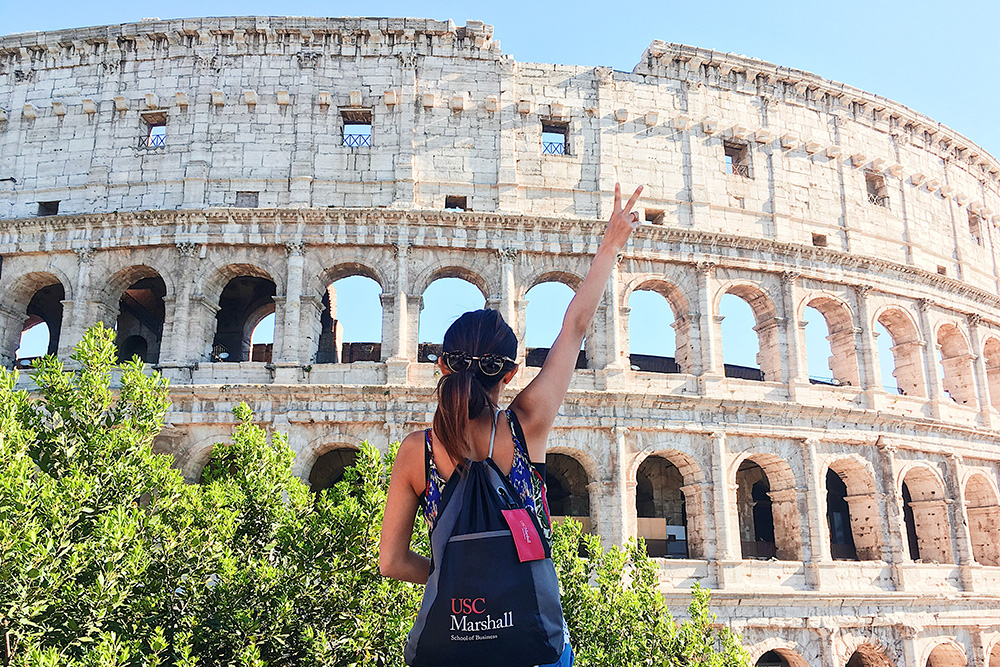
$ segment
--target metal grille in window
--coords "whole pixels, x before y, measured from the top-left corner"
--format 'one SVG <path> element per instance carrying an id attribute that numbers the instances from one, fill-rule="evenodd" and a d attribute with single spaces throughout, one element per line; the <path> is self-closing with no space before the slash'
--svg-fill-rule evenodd
<path id="1" fill-rule="evenodd" d="M 367 134 L 349 134 L 345 133 L 343 141 L 343 145 L 347 147 L 357 148 L 364 147 L 371 147 L 371 136 L 370 132 Z"/>
<path id="2" fill-rule="evenodd" d="M 884 207 L 887 207 L 889 202 L 889 197 L 886 195 L 882 195 L 875 193 L 868 193 L 868 199 L 871 204 Z"/>
<path id="3" fill-rule="evenodd" d="M 744 164 L 735 164 L 735 162 L 732 166 L 732 173 L 739 176 L 746 178 L 750 178 L 750 170 L 748 165 Z"/>
<path id="4" fill-rule="evenodd" d="M 144 114 L 142 118 L 144 123 L 145 133 L 139 137 L 139 142 L 138 147 L 141 149 L 156 149 L 165 147 L 166 126 L 166 114 L 158 112 L 154 113 Z"/>
<path id="5" fill-rule="evenodd" d="M 556 141 L 552 142 L 543 142 L 543 154 L 552 155 L 565 155 L 566 152 L 565 147 L 565 141 Z"/>
<path id="6" fill-rule="evenodd" d="M 543 121 L 541 137 L 542 145 L 542 153 L 545 155 L 566 155 L 569 153 L 568 148 L 568 126 L 565 122 L 549 121 Z"/>

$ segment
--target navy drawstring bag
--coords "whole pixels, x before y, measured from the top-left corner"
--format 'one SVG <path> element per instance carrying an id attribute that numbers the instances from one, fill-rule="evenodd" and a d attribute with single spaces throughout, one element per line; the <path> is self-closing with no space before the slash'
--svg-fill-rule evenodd
<path id="1" fill-rule="evenodd" d="M 455 474 L 442 493 L 442 508 L 431 536 L 432 564 L 422 603 L 404 650 L 405 663 L 413 667 L 472 665 L 479 667 L 526 667 L 558 661 L 564 647 L 563 621 L 558 584 L 548 545 L 541 537 L 536 518 L 525 509 L 511 483 L 490 458 L 480 461 L 467 461 L 464 474 Z"/>

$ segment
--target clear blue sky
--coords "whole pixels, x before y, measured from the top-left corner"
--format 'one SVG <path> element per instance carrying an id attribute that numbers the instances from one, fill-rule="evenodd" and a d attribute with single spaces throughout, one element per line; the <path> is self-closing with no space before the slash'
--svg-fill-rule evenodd
<path id="1" fill-rule="evenodd" d="M 802 2 L 666 2 L 626 5 L 593 2 L 543 3 L 512 0 L 490 3 L 381 1 L 322 3 L 309 0 L 264 1 L 260 0 L 175 0 L 167 4 L 108 0 L 100 3 L 60 2 L 7 3 L 0 14 L 0 34 L 130 22 L 151 16 L 162 18 L 238 15 L 377 16 L 416 16 L 453 20 L 460 25 L 470 18 L 492 24 L 504 52 L 523 62 L 544 62 L 632 69 L 652 39 L 740 53 L 843 82 L 898 101 L 962 133 L 994 155 L 1000 154 L 1000 128 L 994 119 L 1000 96 L 995 73 L 1000 70 L 1000 51 L 995 46 L 1000 18 L 1000 3 L 966 0 L 952 2 L 847 0 L 836 3 Z M 821 319 L 807 328 L 811 375 L 827 375 Z M 726 349 L 726 362 L 753 366 L 753 349 Z M 663 337 L 632 341 L 634 348 L 653 351 L 673 344 Z M 423 319 L 445 325 L 454 317 L 430 303 Z M 529 327 L 527 344 L 545 346 L 553 332 Z M 749 325 L 737 306 L 724 322 L 724 331 Z M 670 314 L 650 315 L 650 324 L 631 329 L 666 332 L 662 323 Z M 373 340 L 368 333 L 351 336 L 351 329 L 364 333 L 364 325 L 347 326 L 347 340 Z M 431 340 L 430 324 L 423 324 L 420 340 Z M 537 295 L 532 309 L 543 308 Z"/>

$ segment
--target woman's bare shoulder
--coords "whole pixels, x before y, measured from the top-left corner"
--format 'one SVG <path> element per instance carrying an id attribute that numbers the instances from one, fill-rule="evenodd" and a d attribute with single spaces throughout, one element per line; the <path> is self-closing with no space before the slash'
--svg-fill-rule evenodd
<path id="1" fill-rule="evenodd" d="M 414 431 L 404 437 L 400 444 L 393 466 L 393 471 L 403 475 L 418 496 L 424 485 L 424 453 L 425 449 L 424 438 L 424 431 Z"/>

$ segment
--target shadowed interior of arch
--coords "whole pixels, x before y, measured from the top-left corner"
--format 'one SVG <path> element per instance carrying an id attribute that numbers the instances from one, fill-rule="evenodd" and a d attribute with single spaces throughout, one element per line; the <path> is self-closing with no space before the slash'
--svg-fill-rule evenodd
<path id="1" fill-rule="evenodd" d="M 165 314 L 164 298 L 166 294 L 166 285 L 160 276 L 149 276 L 136 281 L 123 292 L 119 301 L 119 309 L 116 325 L 116 342 L 119 359 L 125 361 L 137 356 L 144 362 L 154 364 L 159 361 Z"/>
<path id="2" fill-rule="evenodd" d="M 588 488 L 588 477 L 583 465 L 570 455 L 558 453 L 547 453 L 546 458 L 546 474 L 547 500 L 552 521 L 556 523 L 567 518 L 572 518 L 581 523 L 586 534 L 593 531 L 590 513 L 590 498 Z"/>
<path id="3" fill-rule="evenodd" d="M 901 309 L 893 308 L 883 312 L 878 316 L 877 320 L 891 340 L 890 355 L 883 353 L 885 343 L 879 342 L 880 362 L 884 378 L 889 358 L 891 358 L 892 376 L 895 384 L 900 394 L 918 397 L 927 397 L 922 356 L 922 341 L 918 331 L 911 318 Z"/>
<path id="4" fill-rule="evenodd" d="M 909 470 L 903 480 L 901 490 L 908 551 L 910 558 L 915 561 L 946 563 L 953 563 L 950 522 L 947 513 L 947 505 L 943 486 L 937 476 L 926 467 L 918 466 Z"/>
<path id="5" fill-rule="evenodd" d="M 803 317 L 809 381 L 814 384 L 822 384 L 860 386 L 855 337 L 855 330 L 850 312 L 844 304 L 834 298 L 826 296 L 820 296 L 810 300 L 804 311 Z"/>
<path id="6" fill-rule="evenodd" d="M 229 280 L 222 291 L 219 301 L 219 310 L 216 316 L 217 325 L 211 355 L 213 361 L 235 362 L 246 361 L 271 361 L 273 338 L 271 343 L 261 342 L 255 349 L 252 344 L 254 331 L 264 318 L 275 312 L 276 285 L 271 279 L 241 274 Z M 266 340 L 267 336 L 261 330 L 260 335 Z"/>
<path id="7" fill-rule="evenodd" d="M 350 363 L 364 361 L 380 361 L 382 357 L 382 307 L 380 297 L 382 289 L 377 281 L 365 275 L 352 275 L 335 280 L 328 286 L 323 295 L 318 348 L 315 359 L 317 363 Z"/>
<path id="8" fill-rule="evenodd" d="M 337 447 L 326 452 L 317 458 L 309 474 L 310 491 L 316 492 L 330 488 L 342 479 L 347 468 L 356 464 L 358 454 L 357 450 L 347 447 Z"/>
<path id="9" fill-rule="evenodd" d="M 40 288 L 33 294 L 26 307 L 26 317 L 22 326 L 18 347 L 14 354 L 18 366 L 27 367 L 33 359 L 46 354 L 57 354 L 62 322 L 63 307 L 62 303 L 65 298 L 65 291 L 61 283 L 56 282 Z"/>
<path id="10" fill-rule="evenodd" d="M 965 500 L 974 560 L 981 565 L 1000 566 L 1000 505 L 995 491 L 984 474 L 978 473 L 969 478 L 965 487 Z"/>
<path id="11" fill-rule="evenodd" d="M 652 455 L 643 460 L 636 473 L 636 500 L 637 534 L 644 539 L 647 553 L 651 557 L 686 558 L 690 556 L 689 550 L 688 511 L 683 488 L 685 481 L 681 472 L 672 462 L 662 456 Z"/>

